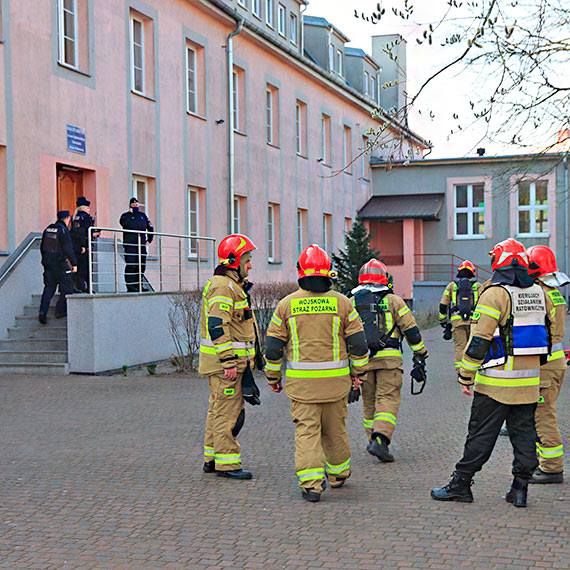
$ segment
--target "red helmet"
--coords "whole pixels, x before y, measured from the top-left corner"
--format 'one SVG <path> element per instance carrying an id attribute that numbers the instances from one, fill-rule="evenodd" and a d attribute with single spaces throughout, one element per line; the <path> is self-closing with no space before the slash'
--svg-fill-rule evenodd
<path id="1" fill-rule="evenodd" d="M 239 267 L 242 255 L 256 249 L 256 247 L 252 240 L 246 236 L 241 234 L 231 234 L 222 239 L 218 247 L 218 252 L 219 264 L 229 268 L 235 269 Z"/>
<path id="2" fill-rule="evenodd" d="M 300 255 L 297 263 L 298 275 L 298 279 L 305 277 L 312 277 L 319 276 L 332 277 L 335 275 L 331 271 L 331 262 L 329 257 L 326 252 L 317 245 L 313 244 L 303 250 Z"/>
<path id="3" fill-rule="evenodd" d="M 458 272 L 464 269 L 466 269 L 470 271 L 475 275 L 476 269 L 475 271 L 475 266 L 471 261 L 467 260 L 464 260 L 458 267 Z"/>
<path id="4" fill-rule="evenodd" d="M 358 283 L 362 284 L 366 283 L 388 285 L 388 273 L 387 268 L 384 263 L 376 259 L 372 259 L 363 265 L 360 269 Z"/>
<path id="5" fill-rule="evenodd" d="M 529 266 L 529 259 L 523 244 L 511 238 L 509 238 L 501 242 L 497 243 L 489 253 L 491 257 L 491 266 L 492 270 L 510 267 L 516 265 L 526 268 Z"/>
<path id="6" fill-rule="evenodd" d="M 527 249 L 527 253 L 529 258 L 529 262 L 534 262 L 538 267 L 538 272 L 537 277 L 538 277 L 559 271 L 558 269 L 554 252 L 548 247 L 543 245 L 535 245 Z"/>

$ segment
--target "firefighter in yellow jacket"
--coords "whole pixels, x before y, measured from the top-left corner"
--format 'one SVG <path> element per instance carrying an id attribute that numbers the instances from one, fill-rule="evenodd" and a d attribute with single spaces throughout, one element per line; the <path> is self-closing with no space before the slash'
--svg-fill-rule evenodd
<path id="1" fill-rule="evenodd" d="M 455 358 L 454 362 L 456 370 L 458 370 L 469 337 L 471 316 L 477 303 L 481 288 L 481 284 L 475 281 L 475 265 L 466 259 L 459 265 L 456 277 L 453 282 L 449 283 L 443 292 L 439 308 L 439 321 L 444 330 L 444 339 L 448 340 L 453 337 L 455 352 Z"/>
<path id="2" fill-rule="evenodd" d="M 358 377 L 365 376 L 368 356 L 362 324 L 356 311 L 345 296 L 331 289 L 331 264 L 328 255 L 316 245 L 311 245 L 301 253 L 297 266 L 300 289 L 281 300 L 277 305 L 267 332 L 266 349 L 266 376 L 273 392 L 281 392 L 282 367 L 285 350 L 287 359 L 285 392 L 291 400 L 291 414 L 295 427 L 295 467 L 303 498 L 310 502 L 318 502 L 326 485 L 326 476 L 332 488 L 341 487 L 350 475 L 350 448 L 345 425 L 347 414 L 347 396 L 353 384 L 359 385 Z"/>
<path id="3" fill-rule="evenodd" d="M 220 243 L 218 249 L 219 264 L 204 290 L 201 309 L 199 373 L 208 377 L 210 392 L 204 447 L 204 471 L 208 473 L 216 472 L 218 476 L 236 479 L 252 479 L 252 474 L 242 468 L 240 446 L 236 437 L 243 425 L 245 414 L 242 390 L 242 377 L 247 373 L 250 377 L 255 358 L 256 328 L 255 318 L 249 304 L 247 276 L 251 266 L 251 253 L 256 247 L 248 237 L 240 234 L 226 236 Z"/>
<path id="4" fill-rule="evenodd" d="M 529 483 L 547 484 L 563 482 L 564 453 L 563 444 L 558 424 L 556 404 L 564 379 L 567 366 L 562 341 L 565 331 L 565 321 L 567 310 L 566 301 L 557 288 L 570 283 L 569 277 L 558 270 L 554 253 L 546 246 L 539 245 L 528 248 L 529 261 L 538 265 L 537 282 L 551 300 L 554 308 L 550 316 L 551 326 L 551 354 L 547 363 L 540 367 L 540 396 L 535 417 L 538 438 L 537 449 L 539 464 Z"/>
<path id="5" fill-rule="evenodd" d="M 472 384 L 475 390 L 463 457 L 456 465 L 453 477 L 446 487 L 431 489 L 432 499 L 443 501 L 473 502 L 473 496 L 470 487 L 473 475 L 480 470 L 490 457 L 502 424 L 505 420 L 514 453 L 512 471 L 514 478 L 510 489 L 506 495 L 506 501 L 517 507 L 526 507 L 528 483 L 538 463 L 536 456 L 536 434 L 534 418 L 539 394 L 541 360 L 546 361 L 549 350 L 549 323 L 547 317 L 553 308 L 551 300 L 529 274 L 529 261 L 524 246 L 513 238 L 497 244 L 491 251 L 493 276 L 480 297 L 472 318 L 471 335 L 460 367 L 458 380 L 465 394 L 470 396 Z"/>
<path id="6" fill-rule="evenodd" d="M 403 299 L 393 293 L 388 285 L 389 276 L 385 264 L 373 258 L 361 267 L 359 275 L 359 286 L 352 291 L 354 304 L 364 324 L 365 333 L 370 354 L 369 370 L 366 381 L 362 387 L 364 427 L 369 440 L 368 452 L 384 462 L 391 462 L 395 459 L 388 449 L 395 429 L 401 398 L 402 374 L 403 376 L 401 343 L 404 336 L 414 355 L 414 366 L 420 369 L 425 378 L 425 360 L 428 355 L 418 327 L 411 311 Z"/>

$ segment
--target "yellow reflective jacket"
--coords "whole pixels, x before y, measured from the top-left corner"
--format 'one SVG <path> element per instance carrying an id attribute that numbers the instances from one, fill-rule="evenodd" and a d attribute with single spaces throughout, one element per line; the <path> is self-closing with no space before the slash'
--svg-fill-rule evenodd
<path id="1" fill-rule="evenodd" d="M 567 367 L 562 341 L 565 333 L 565 321 L 567 308 L 566 303 L 564 298 L 556 288 L 548 286 L 538 281 L 538 283 L 552 303 L 553 307 L 549 315 L 551 324 L 550 328 L 551 336 L 552 350 L 547 363 L 541 366 L 541 371 L 545 370 L 554 371 L 565 371 Z M 546 388 L 550 386 L 550 380 L 551 376 L 541 374 L 541 388 Z"/>
<path id="2" fill-rule="evenodd" d="M 453 307 L 457 306 L 457 293 L 458 287 L 454 280 L 447 285 L 443 293 L 440 301 L 440 305 L 444 305 L 448 307 L 448 309 L 445 313 L 439 312 L 439 319 L 440 323 L 446 323 L 450 321 L 452 325 L 452 330 L 459 326 L 469 327 L 470 323 L 470 320 L 464 321 L 458 313 L 449 315 L 449 307 L 453 308 Z M 475 307 L 478 301 L 478 299 L 483 289 L 483 285 L 478 282 L 475 282 L 472 287 L 473 291 L 473 307 Z"/>

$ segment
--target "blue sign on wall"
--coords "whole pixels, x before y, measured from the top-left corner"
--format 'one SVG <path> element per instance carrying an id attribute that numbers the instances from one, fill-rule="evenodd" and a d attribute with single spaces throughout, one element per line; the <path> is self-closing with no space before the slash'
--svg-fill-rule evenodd
<path id="1" fill-rule="evenodd" d="M 85 129 L 70 125 L 67 125 L 67 150 L 73 152 L 82 154 L 86 154 L 86 138 Z"/>

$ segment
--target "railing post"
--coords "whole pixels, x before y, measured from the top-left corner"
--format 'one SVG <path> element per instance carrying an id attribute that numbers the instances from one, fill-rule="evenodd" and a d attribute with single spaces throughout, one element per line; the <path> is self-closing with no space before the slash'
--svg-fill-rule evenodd
<path id="1" fill-rule="evenodd" d="M 138 238 L 138 272 L 139 280 L 138 278 L 139 284 L 139 293 L 142 292 L 142 238 L 142 234 L 139 233 L 137 234 Z"/>
<path id="2" fill-rule="evenodd" d="M 197 240 L 197 246 L 198 244 L 197 251 L 197 278 L 197 282 L 196 289 L 200 289 L 200 253 L 201 249 L 199 240 Z"/>
<path id="3" fill-rule="evenodd" d="M 159 266 L 159 282 L 160 290 L 162 293 L 163 289 L 163 267 L 162 246 L 162 236 L 158 236 L 158 244 Z"/>
<path id="4" fill-rule="evenodd" d="M 182 271 L 183 255 L 182 239 L 179 238 L 179 291 L 182 291 Z"/>
<path id="5" fill-rule="evenodd" d="M 119 284 L 118 271 L 118 239 L 116 231 L 114 234 L 114 266 L 115 288 L 115 293 L 118 293 Z"/>
<path id="6" fill-rule="evenodd" d="M 92 248 L 93 244 L 92 234 L 92 230 L 90 227 L 88 230 L 88 264 L 89 286 L 89 294 L 92 295 L 93 293 L 93 252 Z"/>

